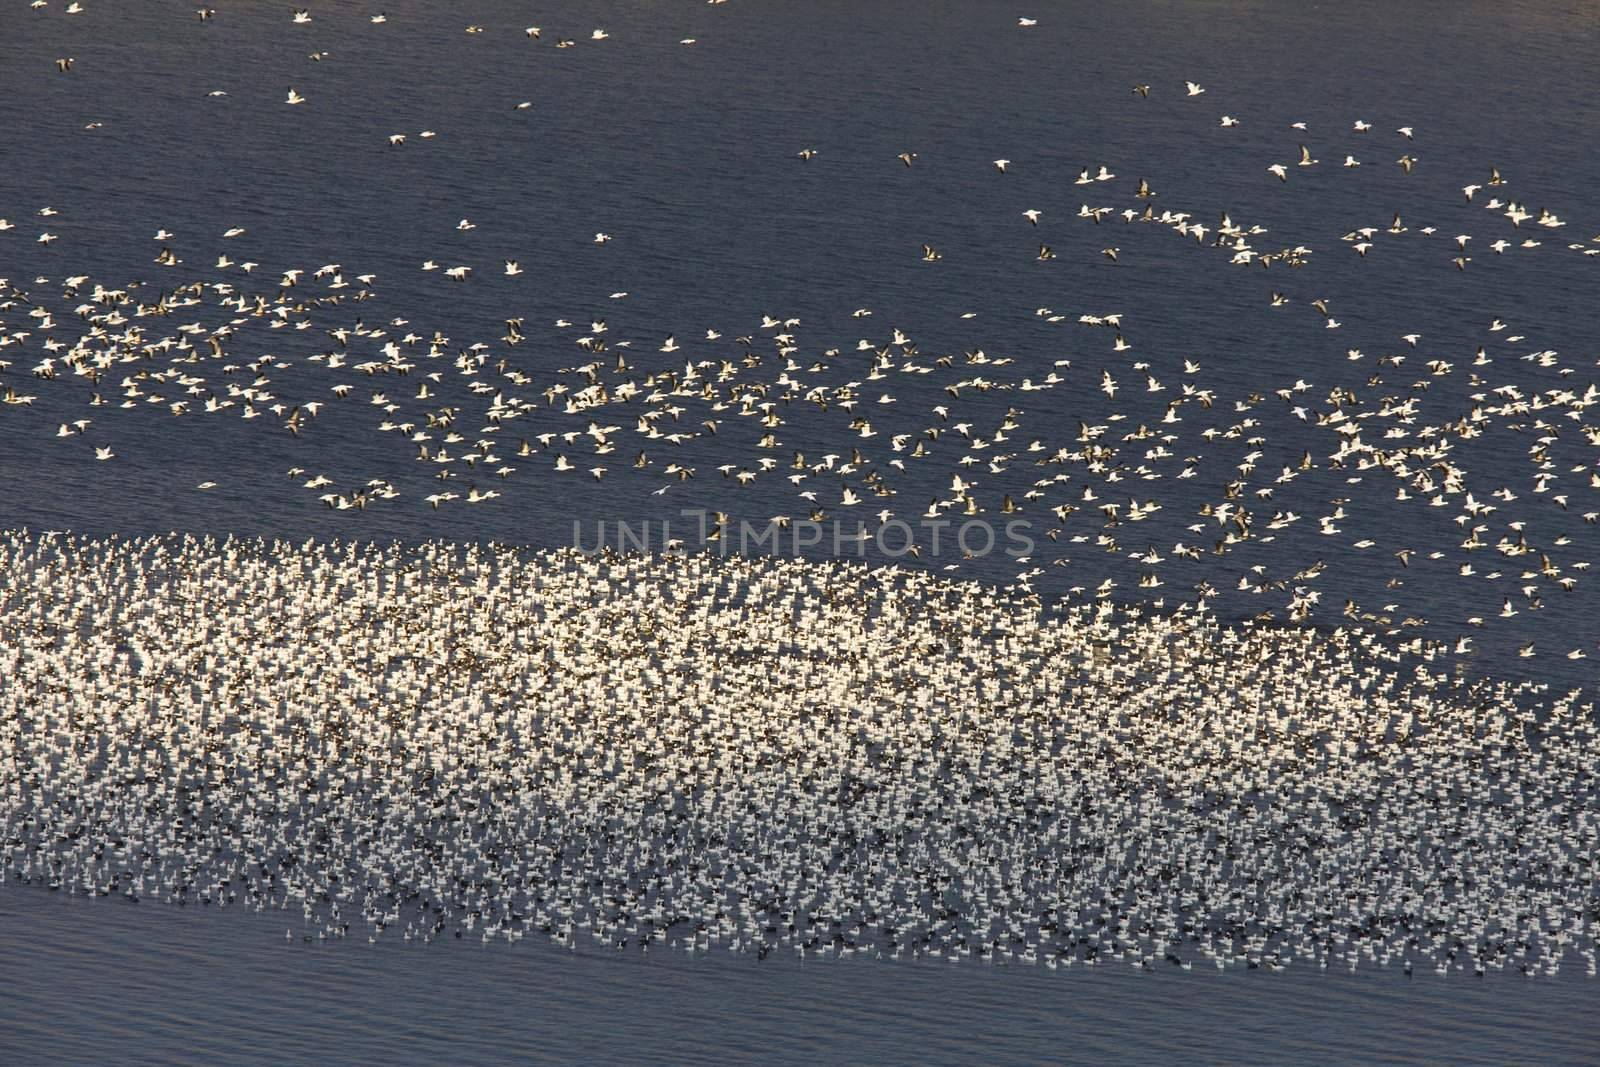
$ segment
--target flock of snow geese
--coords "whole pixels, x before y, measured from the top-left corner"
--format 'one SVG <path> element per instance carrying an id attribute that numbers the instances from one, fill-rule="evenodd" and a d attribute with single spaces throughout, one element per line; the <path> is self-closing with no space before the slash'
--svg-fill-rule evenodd
<path id="1" fill-rule="evenodd" d="M 1442 664 L 1472 654 L 1475 629 L 1516 626 L 1559 598 L 1586 595 L 1600 501 L 1599 365 L 1549 347 L 1506 310 L 1465 347 L 1413 334 L 1330 346 L 1327 375 L 1238 378 L 1196 356 L 1143 351 L 1137 310 L 1037 307 L 1033 320 L 1062 333 L 1059 355 L 942 350 L 857 307 L 861 337 L 809 343 L 792 314 L 698 327 L 692 338 L 627 322 L 628 294 L 543 324 L 511 304 L 498 337 L 458 339 L 385 302 L 377 274 L 341 263 L 264 266 L 240 225 L 219 233 L 229 252 L 197 270 L 176 221 L 154 233 L 153 280 L 104 279 L 74 267 L 63 205 L 30 205 L 0 218 L 0 265 L 32 259 L 0 282 L 0 436 L 41 433 L 89 463 L 118 461 L 122 425 L 204 436 L 212 420 L 244 420 L 305 450 L 286 476 L 352 523 L 350 540 L 312 543 L 5 534 L 0 558 L 0 881 L 131 899 L 297 911 L 289 937 L 546 937 L 571 947 L 1084 964 L 1403 967 L 1552 974 L 1572 955 L 1594 970 L 1597 727 L 1583 691 L 1467 676 Z M 377 509 L 495 508 L 518 491 L 635 478 L 667 502 L 696 493 L 773 507 L 772 524 L 1028 518 L 1036 541 L 1004 589 L 954 579 L 967 560 L 947 554 L 902 565 L 364 543 L 360 516 Z M 1169 232 L 1178 252 L 1262 286 L 1259 315 L 1316 315 L 1331 339 L 1356 334 L 1362 308 L 1289 279 L 1342 244 L 1366 262 L 1403 242 L 1431 242 L 1461 272 L 1479 255 L 1600 257 L 1490 164 L 1430 217 L 1388 209 L 1327 243 L 1277 243 L 1252 219 L 1168 202 L 1159 176 L 1118 175 L 1114 160 L 1061 175 L 1062 202 L 1015 206 L 1028 261 L 1076 255 L 1050 225 L 1090 233 L 1107 270 L 1138 267 L 1115 232 Z M 1321 163 L 1303 122 L 1261 180 L 1288 193 L 1311 167 L 1427 167 L 1411 125 L 1384 134 L 1357 118 L 1342 162 Z M 325 442 L 349 432 L 414 461 L 416 478 L 333 476 Z M 465 288 L 525 273 L 517 259 L 480 264 L 440 254 L 419 269 Z M 1347 560 L 1385 570 L 1386 603 L 1322 602 Z M 1570 632 L 1555 650 L 1520 641 L 1519 654 L 1576 662 L 1600 654 L 1593 632 Z M 1273 602 L 1250 623 L 1223 624 L 1210 608 L 1227 595 Z M 1166 94 L 1203 109 L 1206 87 L 1135 84 L 1136 103 Z M 615 43 L 604 29 L 566 37 L 525 28 L 530 46 Z M 1069 564 L 1067 599 L 1046 612 L 1035 586 Z M 1231 130 L 1252 120 L 1196 110 L 1196 123 Z M 883 169 L 943 166 L 908 148 Z M 1007 183 L 1026 162 L 995 158 L 988 178 Z M 825 146 L 794 151 L 794 167 L 826 166 Z M 291 86 L 286 105 L 318 107 Z"/>
<path id="2" fill-rule="evenodd" d="M 485 548 L 12 534 L 1 541 L 0 866 L 6 880 L 87 896 L 280 913 L 291 941 L 348 937 L 514 941 L 530 935 L 576 950 L 971 960 L 1048 966 L 1395 968 L 1550 975 L 1574 958 L 1594 974 L 1600 746 L 1592 707 L 1534 685 L 1460 681 L 1357 631 L 1221 624 L 1194 610 L 1161 616 L 1104 602 L 1045 619 L 1026 598 L 920 572 L 850 563 Z"/>

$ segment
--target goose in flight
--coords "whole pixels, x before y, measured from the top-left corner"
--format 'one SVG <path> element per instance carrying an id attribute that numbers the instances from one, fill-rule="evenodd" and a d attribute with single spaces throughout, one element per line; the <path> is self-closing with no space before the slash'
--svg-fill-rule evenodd
<path id="1" fill-rule="evenodd" d="M 287 90 L 286 103 L 290 105 L 298 105 L 306 102 L 306 98 L 302 96 L 292 87 Z"/>
<path id="2" fill-rule="evenodd" d="M 1186 81 L 1187 96 L 1191 97 L 1201 95 L 1207 91 L 1198 84 L 1192 81 Z"/>

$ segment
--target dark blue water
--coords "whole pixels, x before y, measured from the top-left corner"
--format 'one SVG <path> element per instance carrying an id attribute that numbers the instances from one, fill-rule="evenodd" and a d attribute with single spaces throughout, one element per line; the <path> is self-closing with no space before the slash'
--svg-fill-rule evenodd
<path id="1" fill-rule="evenodd" d="M 7 974 L 8 1047 L 22 1062 L 82 1062 L 108 1053 L 139 1063 L 289 1063 L 329 1057 L 345 1062 L 924 1063 L 979 1059 L 1004 1063 L 1105 1062 L 1592 1063 L 1600 1028 L 1590 1010 L 1593 979 L 1405 977 L 1397 971 L 1143 972 L 1124 965 L 1057 971 L 1036 968 L 866 961 L 758 963 L 750 955 L 681 959 L 669 952 L 642 958 L 569 951 L 527 941 L 516 946 L 284 943 L 278 919 L 238 914 L 61 899 L 39 891 L 0 895 L 0 919 L 26 936 L 4 941 L 8 957 L 26 963 Z M 26 957 L 10 955 L 10 943 L 26 941 Z"/>
<path id="2" fill-rule="evenodd" d="M 275 4 L 228 7 L 202 22 L 190 3 L 90 4 L 76 16 L 54 1 L 0 9 L 0 219 L 0 274 L 34 301 L 1 309 L 0 386 L 38 399 L 0 408 L 0 525 L 110 532 L 179 531 L 570 544 L 575 523 L 678 519 L 682 508 L 865 520 L 882 506 L 912 520 L 961 473 L 991 519 L 1010 495 L 1042 532 L 1063 502 L 1081 509 L 1027 561 L 928 554 L 920 564 L 1002 584 L 1028 570 L 1045 600 L 1114 578 L 1119 598 L 1206 596 L 1225 618 L 1285 614 L 1296 585 L 1321 594 L 1309 622 L 1360 624 L 1449 643 L 1473 635 L 1469 672 L 1591 686 L 1600 649 L 1593 605 L 1595 410 L 1569 403 L 1485 414 L 1471 438 L 1446 429 L 1489 406 L 1592 385 L 1600 343 L 1595 301 L 1600 225 L 1592 65 L 1600 24 L 1592 4 L 1144 3 L 1009 10 L 981 3 L 568 5 L 533 16 L 504 5 L 389 3 L 382 26 L 354 6 L 318 6 L 305 26 Z M 350 1059 L 415 1051 L 362 1010 L 442 997 L 483 1059 L 512 1056 L 541 1041 L 575 1059 L 586 1024 L 613 1058 L 689 1059 L 705 1040 L 757 1055 L 921 1058 L 939 1048 L 1036 1061 L 1099 1036 L 1106 1049 L 1246 1056 L 1257 1038 L 1276 1060 L 1342 1041 L 1352 1056 L 1579 1060 L 1591 1046 L 1562 1044 L 1587 993 L 1581 981 L 1495 986 L 1288 975 L 1186 980 L 839 966 L 822 978 L 781 971 L 762 995 L 746 965 L 573 964 L 535 953 L 279 952 L 247 924 L 47 904 L 8 894 L 0 947 L 28 976 L 25 1016 L 44 1021 L 42 1001 L 101 1004 L 75 1060 L 141 1033 L 156 1060 L 203 1039 L 250 1057 L 317 1048 L 303 1017 L 355 1042 Z M 283 270 L 306 271 L 292 297 L 333 295 L 311 272 L 329 263 L 372 299 L 297 312 L 307 330 L 238 323 L 218 359 L 175 365 L 170 349 L 93 387 L 84 377 L 34 378 L 46 337 L 71 347 L 85 332 L 64 277 L 162 292 L 198 280 L 276 299 Z M 541 393 L 596 359 L 612 383 L 702 360 L 740 362 L 739 381 L 774 385 L 789 357 L 832 402 L 785 405 L 777 468 L 743 489 L 716 468 L 754 468 L 764 427 L 732 410 L 683 399 L 682 429 L 719 418 L 718 431 L 676 446 L 635 436 L 642 399 L 570 416 Z M 498 432 L 502 456 L 536 434 L 618 424 L 614 455 L 558 444 L 503 478 L 460 467 L 450 489 L 495 488 L 495 501 L 426 506 L 443 485 L 369 398 L 386 392 L 403 422 L 453 404 L 469 449 L 487 408 L 453 360 L 477 341 L 529 381 L 482 376 L 535 408 Z M 288 404 L 325 403 L 297 438 L 276 417 L 242 418 L 118 403 L 123 374 L 176 367 L 220 396 L 267 353 L 272 392 Z M 1264 270 L 1158 223 L 1123 222 L 1145 177 L 1153 209 L 1258 227 L 1253 250 L 1314 249 Z M 352 366 L 408 331 L 450 339 L 414 376 L 372 378 L 311 360 L 359 322 L 388 334 L 350 344 Z M 1332 466 L 1341 434 L 1295 416 L 1293 407 L 1360 420 L 1363 442 L 1386 450 L 1444 439 L 1449 451 L 1393 469 Z M 198 323 L 194 344 L 236 317 L 213 288 L 199 304 L 138 322 L 148 343 Z M 321 473 L 343 494 L 383 478 L 402 494 L 361 511 L 331 512 L 301 483 Z M 1117 451 L 1103 466 L 1038 466 L 1027 444 L 1078 451 L 1081 422 Z M 916 343 L 893 358 L 935 368 L 872 379 L 858 339 L 885 346 L 898 328 Z M 169 953 L 180 944 L 197 973 L 249 975 L 231 986 L 197 979 L 178 1026 Z M 785 481 L 792 452 L 848 454 L 862 449 L 860 469 Z M 1237 479 L 1253 537 L 1215 553 L 1226 527 L 1209 514 Z M 130 995 L 166 1005 L 166 1026 L 112 1024 Z M 1107 528 L 1099 501 L 1160 501 L 1151 518 Z M 1461 485 L 1420 490 L 1410 480 L 1440 459 L 1461 470 Z M 989 439 L 1011 411 L 1010 443 L 969 452 L 951 425 Z M 926 441 L 929 457 L 890 467 L 898 433 Z M 1123 440 L 1141 425 L 1173 434 L 1169 458 L 1147 459 L 1157 439 Z M 1077 319 L 1116 313 L 1129 349 Z M 1492 195 L 1527 206 L 1521 227 L 1483 206 Z M 1186 382 L 1215 396 L 1209 409 L 1192 398 L 1160 423 Z M 574 1026 L 527 1022 L 561 998 Z M 971 999 L 971 1027 L 956 1028 L 942 1006 Z M 1104 165 L 1118 178 L 1079 187 L 1079 168 Z M 1499 509 L 1461 523 L 1466 493 Z M 1051 391 L 1014 388 L 1055 370 L 1065 382 Z M 1509 184 L 1461 195 L 1494 166 Z M 58 424 L 92 417 L 87 434 L 56 438 Z M 1099 225 L 1076 217 L 1081 204 L 1115 209 Z M 472 266 L 461 284 L 419 266 Z M 1343 235 L 1376 227 L 1365 258 Z M 422 373 L 436 370 L 433 400 L 413 398 Z M 894 492 L 880 499 L 861 478 L 869 469 Z M 697 469 L 686 483 L 662 475 L 672 462 Z M 1394 1048 L 1348 1023 L 1371 1018 Z M 554 452 L 570 451 L 578 472 L 555 472 Z M 587 334 L 609 345 L 597 356 L 573 344 Z M 1277 483 L 1310 450 L 1314 469 Z M 1460 547 L 1478 521 L 1485 549 Z M 528 340 L 502 342 L 514 317 Z M 1296 167 L 1302 142 L 1320 163 Z"/>

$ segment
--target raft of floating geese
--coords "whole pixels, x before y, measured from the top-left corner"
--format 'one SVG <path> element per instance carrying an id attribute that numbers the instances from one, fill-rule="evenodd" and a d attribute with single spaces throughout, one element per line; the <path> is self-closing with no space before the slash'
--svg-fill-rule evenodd
<path id="1" fill-rule="evenodd" d="M 1186 606 L 1164 616 L 1105 603 L 1044 610 L 1030 598 L 921 573 L 843 563 L 540 552 L 493 546 L 89 538 L 9 533 L 0 544 L 0 863 L 4 883 L 141 901 L 285 911 L 289 937 L 540 939 L 590 951 L 975 960 L 1048 965 L 1384 967 L 1548 975 L 1577 959 L 1594 975 L 1600 750 L 1593 705 L 1535 684 L 1456 680 L 1368 632 L 1224 624 Z"/>
<path id="2" fill-rule="evenodd" d="M 1296 277 L 1339 247 L 1333 231 L 1280 240 L 1247 213 L 1096 162 L 1074 184 L 1095 191 L 1015 204 L 1016 262 L 1137 270 L 1157 239 L 1232 270 L 1262 317 L 1313 309 L 1330 358 L 1309 379 L 1230 375 L 1207 354 L 1145 351 L 1145 308 L 1038 307 L 1032 325 L 1059 329 L 1073 356 L 1052 361 L 903 332 L 862 306 L 860 337 L 815 341 L 787 314 L 673 335 L 587 309 L 542 332 L 508 291 L 502 337 L 466 342 L 377 309 L 376 276 L 339 265 L 258 267 L 272 246 L 231 225 L 213 270 L 195 270 L 207 243 L 157 229 L 156 283 L 96 278 L 70 205 L 5 209 L 41 231 L 0 218 L 15 279 L 0 278 L 0 414 L 92 462 L 115 462 L 139 447 L 119 432 L 156 413 L 187 428 L 236 418 L 304 440 L 309 465 L 359 410 L 409 457 L 427 486 L 291 467 L 296 483 L 351 520 L 369 508 L 482 506 L 528 482 L 624 478 L 718 486 L 717 507 L 770 487 L 775 521 L 1028 514 L 1102 562 L 1073 592 L 1099 602 L 1042 612 L 1029 583 L 1069 560 L 1042 543 L 1007 591 L 864 565 L 356 544 L 0 537 L 0 882 L 146 900 L 300 911 L 292 937 L 546 937 L 573 947 L 1091 963 L 1430 967 L 1551 973 L 1573 956 L 1594 973 L 1595 720 L 1586 695 L 1441 673 L 1443 602 L 1441 578 L 1467 579 L 1462 626 L 1527 616 L 1577 590 L 1590 569 L 1600 394 L 1590 363 L 1495 317 L 1458 336 L 1376 336 L 1362 323 L 1364 294 Z M 1279 206 L 1363 165 L 1388 177 L 1342 237 L 1363 264 L 1427 248 L 1447 275 L 1600 258 L 1600 237 L 1558 238 L 1569 223 L 1488 162 L 1444 202 L 1411 177 L 1437 167 L 1411 125 L 1377 131 L 1358 118 L 1346 133 L 1290 124 L 1279 149 L 1247 164 Z M 1302 625 L 1319 618 L 1320 576 L 1378 556 L 1382 606 L 1347 593 L 1340 628 L 1224 624 L 1206 612 L 1231 585 Z M 514 236 L 493 255 L 442 242 L 419 267 L 475 292 L 526 274 Z M 1233 140 L 1262 119 L 1212 111 L 1206 87 L 1134 84 L 1136 108 L 1185 107 L 1204 136 Z M 881 158 L 883 181 L 982 168 L 1000 191 L 1043 161 L 940 157 Z M 628 48 L 604 29 L 470 26 L 474 38 L 516 31 L 529 48 Z M 456 132 L 366 127 L 347 130 L 419 167 Z M 1136 563 L 1138 589 L 1194 591 L 1195 606 L 1116 607 L 1108 598 Z M 286 89 L 294 117 L 337 111 L 338 94 Z M 841 144 L 774 155 L 813 169 L 850 156 Z M 1594 633 L 1575 628 L 1554 656 L 1584 661 Z M 919 244 L 929 272 L 952 267 L 962 251 Z M 374 34 L 407 33 L 410 19 L 366 16 Z M 573 365 L 552 368 L 530 351 L 559 342 Z M 506 123 L 535 119 L 534 102 L 504 99 Z M 348 16 L 292 11 L 309 34 Z M 46 78 L 94 76 L 64 56 Z M 1057 387 L 1082 417 L 1062 430 Z M 918 255 L 919 233 L 890 256 Z"/>

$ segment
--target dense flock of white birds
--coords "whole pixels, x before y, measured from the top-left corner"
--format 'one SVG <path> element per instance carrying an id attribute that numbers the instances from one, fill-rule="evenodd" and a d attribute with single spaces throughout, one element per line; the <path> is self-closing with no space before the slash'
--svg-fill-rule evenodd
<path id="1" fill-rule="evenodd" d="M 284 913 L 288 938 L 547 939 L 584 951 L 735 952 L 1138 966 L 1359 967 L 1549 974 L 1576 958 L 1594 974 L 1600 749 L 1592 706 L 1527 685 L 1460 683 L 1366 634 L 1250 625 L 1227 627 L 1190 610 L 1163 617 L 1101 603 L 1050 616 L 1025 600 L 924 574 L 846 564 L 544 553 L 434 543 L 427 546 L 9 536 L 0 545 L 0 864 L 5 880 L 87 895 Z"/>
<path id="2" fill-rule="evenodd" d="M 1518 628 L 1559 597 L 1587 595 L 1600 497 L 1599 364 L 1507 309 L 1484 309 L 1468 340 L 1374 333 L 1357 294 L 1327 290 L 1315 264 L 1434 248 L 1443 275 L 1551 261 L 1594 270 L 1600 246 L 1487 159 L 1445 203 L 1386 202 L 1348 231 L 1282 240 L 1248 215 L 1180 201 L 1162 179 L 1097 160 L 1059 176 L 1060 199 L 1013 205 L 1020 267 L 1140 270 L 1155 234 L 1198 269 L 1231 270 L 1251 322 L 1311 315 L 1328 347 L 1320 372 L 1235 371 L 1196 353 L 1146 350 L 1139 307 L 1039 306 L 1030 319 L 1061 338 L 1047 355 L 908 336 L 888 308 L 856 307 L 857 336 L 816 338 L 794 314 L 670 325 L 632 321 L 622 289 L 538 321 L 515 241 L 462 217 L 419 270 L 451 293 L 506 294 L 498 337 L 450 337 L 414 308 L 385 307 L 377 275 L 354 263 L 280 263 L 247 227 L 171 220 L 153 233 L 151 280 L 96 278 L 71 200 L 0 208 L 0 433 L 48 435 L 87 463 L 117 463 L 155 421 L 200 440 L 224 419 L 299 438 L 305 456 L 286 475 L 353 524 L 377 508 L 496 508 L 518 493 L 637 478 L 670 503 L 712 487 L 729 512 L 757 499 L 775 523 L 1027 517 L 1039 543 L 1006 590 L 866 566 L 685 556 L 618 558 L 463 547 L 9 536 L 0 544 L 0 873 L 5 881 L 142 900 L 291 911 L 289 937 L 540 938 L 601 949 L 1201 966 L 1385 966 L 1549 974 L 1574 957 L 1594 973 L 1597 726 L 1586 695 L 1458 675 L 1477 628 Z M 1285 129 L 1282 155 L 1250 163 L 1270 194 L 1291 197 L 1328 169 L 1407 181 L 1432 166 L 1425 129 L 1353 120 L 1341 130 Z M 1032 158 L 954 160 L 914 144 L 880 161 L 883 183 L 971 171 L 1001 198 Z M 1197 82 L 1133 86 L 1136 105 L 1190 107 L 1196 129 L 1223 139 L 1258 120 Z M 527 48 L 628 48 L 606 30 L 525 27 Z M 364 470 L 350 435 L 415 459 L 412 482 Z M 365 131 L 382 152 L 415 153 L 454 135 L 446 128 Z M 1370 604 L 1324 591 L 1349 567 L 1381 570 L 1386 596 Z M 1600 651 L 1591 627 L 1520 654 L 1578 662 Z M 913 233 L 892 253 L 936 273 L 960 254 Z M 1073 603 L 1045 612 L 1033 589 L 1049 568 L 1068 567 Z M 1260 599 L 1256 623 L 1224 626 L 1207 607 L 1228 594 Z M 319 66 L 338 65 L 313 35 L 341 13 L 294 9 Z M 826 169 L 841 148 L 782 145 L 786 166 Z M 304 83 L 282 99 L 297 120 L 324 105 Z M 622 230 L 594 232 L 593 255 L 626 254 Z M 83 78 L 87 66 L 66 54 L 42 77 Z M 84 5 L 33 2 L 38 17 L 85 15 Z M 239 488 L 224 468 L 183 492 Z M 372 13 L 371 33 L 405 33 L 404 20 Z M 960 571 L 966 561 L 948 554 L 907 565 Z M 533 100 L 504 100 L 508 123 L 538 110 Z"/>

